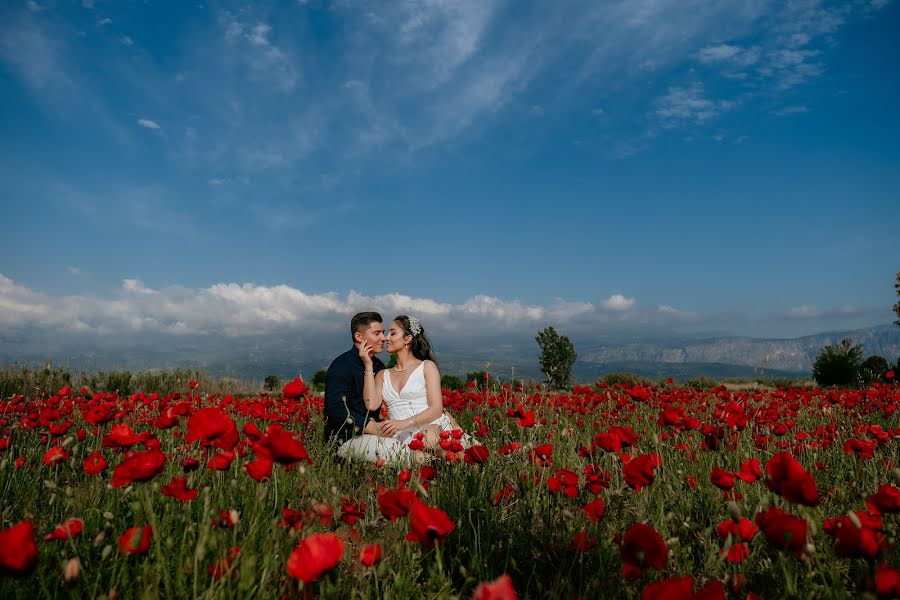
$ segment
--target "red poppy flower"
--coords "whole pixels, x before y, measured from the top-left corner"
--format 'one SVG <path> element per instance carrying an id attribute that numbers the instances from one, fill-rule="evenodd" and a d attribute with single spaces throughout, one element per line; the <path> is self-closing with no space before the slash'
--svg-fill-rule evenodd
<path id="1" fill-rule="evenodd" d="M 513 586 L 512 580 L 508 574 L 504 574 L 497 579 L 491 582 L 481 582 L 475 589 L 471 600 L 518 600 L 518 596 Z"/>
<path id="2" fill-rule="evenodd" d="M 199 493 L 199 489 L 188 489 L 186 482 L 186 477 L 173 477 L 170 483 L 165 485 L 161 486 L 161 493 L 165 496 L 173 497 L 180 501 L 190 501 L 196 499 Z"/>
<path id="3" fill-rule="evenodd" d="M 199 385 L 200 384 L 196 381 L 193 380 L 189 381 L 189 386 L 191 390 L 196 389 Z"/>
<path id="4" fill-rule="evenodd" d="M 283 465 L 290 465 L 302 461 L 309 461 L 309 455 L 302 442 L 296 439 L 294 433 L 288 430 L 281 429 L 272 431 L 262 438 L 261 442 L 269 452 L 272 460 Z"/>
<path id="5" fill-rule="evenodd" d="M 900 489 L 891 485 L 886 484 L 880 486 L 876 492 L 868 497 L 866 503 L 869 510 L 881 513 L 895 513 L 900 512 Z"/>
<path id="6" fill-rule="evenodd" d="M 643 454 L 633 458 L 622 469 L 624 479 L 627 484 L 638 492 L 644 487 L 651 484 L 655 480 L 654 469 L 661 465 L 661 460 L 660 456 L 655 454 Z"/>
<path id="7" fill-rule="evenodd" d="M 228 414 L 220 408 L 214 407 L 208 407 L 196 411 L 189 419 L 187 425 L 187 432 L 184 439 L 189 443 L 200 440 L 203 445 L 211 445 L 225 451 L 232 451 L 239 441 L 239 433 L 234 422 Z"/>
<path id="8" fill-rule="evenodd" d="M 486 462 L 490 456 L 489 450 L 484 445 L 477 445 L 465 449 L 464 456 L 465 462 L 472 464 L 482 464 Z"/>
<path id="9" fill-rule="evenodd" d="M 591 521 L 597 523 L 605 514 L 605 507 L 602 498 L 598 497 L 588 504 L 583 506 L 582 510 Z"/>
<path id="10" fill-rule="evenodd" d="M 574 533 L 571 545 L 574 550 L 578 552 L 587 552 L 593 549 L 597 543 L 597 538 L 594 536 L 590 536 L 585 530 Z"/>
<path id="11" fill-rule="evenodd" d="M 639 437 L 631 427 L 623 427 L 611 426 L 606 433 L 601 433 L 596 435 L 592 443 L 592 447 L 598 447 L 607 452 L 611 452 L 620 453 L 622 449 L 633 445 L 638 441 Z"/>
<path id="12" fill-rule="evenodd" d="M 720 580 L 711 581 L 701 589 L 694 592 L 692 577 L 689 575 L 681 578 L 671 578 L 647 585 L 642 592 L 642 600 L 725 600 L 725 586 Z"/>
<path id="13" fill-rule="evenodd" d="M 54 466 L 67 460 L 71 456 L 65 449 L 60 446 L 54 446 L 45 453 L 42 459 L 43 464 L 47 466 Z"/>
<path id="14" fill-rule="evenodd" d="M 287 571 L 289 575 L 307 584 L 317 580 L 324 574 L 338 565 L 344 553 L 344 543 L 338 536 L 332 533 L 318 533 L 309 536 L 301 540 L 298 545 L 293 551 L 287 561 Z"/>
<path id="15" fill-rule="evenodd" d="M 141 443 L 150 438 L 145 434 L 136 434 L 128 424 L 119 423 L 112 426 L 109 434 L 103 437 L 102 442 L 102 446 L 108 448 L 128 448 L 136 444 Z"/>
<path id="16" fill-rule="evenodd" d="M 298 398 L 302 396 L 306 393 L 306 386 L 302 379 L 296 377 L 294 380 L 286 384 L 283 389 L 282 394 L 285 398 Z"/>
<path id="17" fill-rule="evenodd" d="M 729 490 L 733 488 L 735 483 L 735 473 L 716 467 L 714 467 L 710 474 L 710 481 L 717 487 L 723 490 Z"/>
<path id="18" fill-rule="evenodd" d="M 400 489 L 398 490 L 387 490 L 378 496 L 377 500 L 380 513 L 395 523 L 398 518 L 406 516 L 409 512 L 411 505 L 417 501 L 418 499 L 414 491 L 407 489 Z"/>
<path id="19" fill-rule="evenodd" d="M 874 452 L 877 447 L 875 441 L 850 438 L 843 443 L 842 448 L 845 452 L 856 455 L 860 459 L 869 459 L 874 456 Z"/>
<path id="20" fill-rule="evenodd" d="M 721 550 L 719 554 L 726 553 L 725 560 L 730 563 L 735 564 L 741 563 L 749 557 L 750 553 L 749 547 L 744 542 L 735 542 L 726 550 Z"/>
<path id="21" fill-rule="evenodd" d="M 265 458 L 260 458 L 256 460 L 246 463 L 244 467 L 250 477 L 257 481 L 262 481 L 271 477 L 274 463 L 271 459 Z"/>
<path id="22" fill-rule="evenodd" d="M 105 470 L 108 465 L 106 460 L 100 451 L 94 451 L 84 459 L 83 469 L 86 475 L 96 475 Z"/>
<path id="23" fill-rule="evenodd" d="M 790 453 L 782 452 L 773 456 L 766 464 L 765 468 L 769 478 L 764 481 L 765 485 L 772 491 L 783 497 L 789 502 L 811 506 L 817 506 L 819 502 L 819 494 L 814 479 Z"/>
<path id="24" fill-rule="evenodd" d="M 546 466 L 552 463 L 553 446 L 550 444 L 544 444 L 534 447 L 529 453 L 530 460 L 539 466 Z"/>
<path id="25" fill-rule="evenodd" d="M 69 518 L 60 525 L 57 526 L 55 530 L 44 537 L 44 541 L 55 540 L 65 540 L 70 539 L 81 533 L 84 527 L 84 523 L 83 520 L 76 518 Z"/>
<path id="26" fill-rule="evenodd" d="M 736 474 L 738 478 L 747 483 L 753 483 L 762 477 L 759 460 L 755 458 L 754 459 L 750 459 L 742 463 L 740 470 Z"/>
<path id="27" fill-rule="evenodd" d="M 661 571 L 665 566 L 667 551 L 666 544 L 658 532 L 650 526 L 640 523 L 633 523 L 622 537 L 616 536 L 616 542 L 620 548 L 620 555 L 624 563 L 624 571 L 627 579 L 632 580 L 639 578 L 642 573 L 642 569 L 648 567 Z"/>
<path id="28" fill-rule="evenodd" d="M 688 576 L 677 578 L 669 578 L 647 585 L 642 591 L 641 596 L 642 600 L 660 600 L 691 599 L 694 597 L 692 576 Z"/>
<path id="29" fill-rule="evenodd" d="M 435 543 L 439 542 L 455 529 L 455 525 L 441 508 L 431 507 L 420 501 L 416 501 L 410 506 L 409 517 L 410 530 L 406 537 L 407 540 L 420 542 L 425 548 L 431 548 Z"/>
<path id="30" fill-rule="evenodd" d="M 341 519 L 350 526 L 355 525 L 357 521 L 365 516 L 366 505 L 351 498 L 341 498 Z"/>
<path id="31" fill-rule="evenodd" d="M 147 451 L 128 453 L 123 461 L 114 470 L 111 482 L 112 487 L 117 488 L 135 482 L 148 481 L 163 471 L 166 458 L 164 454 L 155 448 Z"/>
<path id="32" fill-rule="evenodd" d="M 575 472 L 565 469 L 559 469 L 553 477 L 548 478 L 547 482 L 549 489 L 553 492 L 558 492 L 562 490 L 565 495 L 573 498 L 578 496 L 578 486 L 579 477 Z"/>
<path id="33" fill-rule="evenodd" d="M 798 555 L 802 554 L 806 543 L 807 527 L 807 522 L 803 519 L 793 516 L 781 509 L 772 506 L 756 515 L 755 521 L 759 528 L 772 546 L 779 549 L 793 552 Z"/>
<path id="34" fill-rule="evenodd" d="M 877 570 L 875 578 L 875 589 L 879 597 L 886 598 L 891 598 L 900 597 L 900 570 L 893 568 L 886 563 L 882 563 Z"/>
<path id="35" fill-rule="evenodd" d="M 378 544 L 369 544 L 362 548 L 359 555 L 359 559 L 362 564 L 370 567 L 378 563 L 381 559 L 382 553 L 382 547 Z"/>
<path id="36" fill-rule="evenodd" d="M 236 547 L 230 548 L 225 557 L 214 562 L 207 570 L 208 574 L 216 580 L 220 579 L 225 575 L 233 571 L 234 564 L 240 552 L 240 547 Z"/>
<path id="37" fill-rule="evenodd" d="M 149 550 L 153 535 L 153 527 L 149 524 L 142 527 L 133 527 L 127 530 L 118 540 L 119 549 L 121 554 L 144 554 Z"/>
<path id="38" fill-rule="evenodd" d="M 864 511 L 853 511 L 854 520 L 849 516 L 844 516 L 826 519 L 822 526 L 825 533 L 835 538 L 836 542 L 834 549 L 837 556 L 843 558 L 875 558 L 880 550 L 886 546 L 886 540 L 882 530 L 883 523 L 880 515 L 874 515 Z"/>
<path id="39" fill-rule="evenodd" d="M 746 518 L 742 517 L 736 522 L 730 518 L 716 526 L 716 532 L 721 537 L 726 539 L 729 534 L 738 540 L 749 541 L 758 533 L 758 526 Z"/>
<path id="40" fill-rule="evenodd" d="M 36 564 L 38 552 L 34 535 L 34 529 L 32 521 L 24 521 L 7 529 L 0 530 L 0 573 L 15 575 L 22 575 L 31 571 Z"/>

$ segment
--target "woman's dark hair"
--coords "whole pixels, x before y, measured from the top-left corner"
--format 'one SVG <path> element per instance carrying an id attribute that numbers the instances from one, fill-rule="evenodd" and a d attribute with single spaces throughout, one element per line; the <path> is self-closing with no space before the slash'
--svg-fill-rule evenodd
<path id="1" fill-rule="evenodd" d="M 403 327 L 405 335 L 411 335 L 413 339 L 410 344 L 410 349 L 414 357 L 420 360 L 430 360 L 436 364 L 438 364 L 430 342 L 426 335 L 424 327 L 417 321 L 419 332 L 415 335 L 411 328 L 410 316 L 404 315 L 399 315 L 393 320 Z"/>

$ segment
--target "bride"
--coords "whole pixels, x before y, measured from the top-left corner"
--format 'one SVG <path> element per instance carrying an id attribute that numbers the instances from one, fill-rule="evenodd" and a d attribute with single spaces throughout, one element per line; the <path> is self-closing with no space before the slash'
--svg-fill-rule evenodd
<path id="1" fill-rule="evenodd" d="M 455 420 L 443 411 L 440 374 L 431 345 L 418 319 L 400 314 L 391 323 L 387 340 L 387 351 L 396 355 L 396 367 L 382 370 L 374 376 L 370 344 L 364 341 L 360 347 L 359 355 L 364 365 L 364 383 L 363 396 L 368 410 L 378 410 L 383 403 L 387 405 L 388 419 L 376 424 L 381 436 L 394 438 L 408 444 L 417 432 L 421 432 L 425 451 L 438 456 L 443 456 L 443 451 L 439 445 L 441 432 L 461 429 Z M 421 462 L 423 457 L 421 452 L 415 450 L 413 457 L 415 462 Z M 462 440 L 463 444 L 469 441 L 466 436 Z"/>

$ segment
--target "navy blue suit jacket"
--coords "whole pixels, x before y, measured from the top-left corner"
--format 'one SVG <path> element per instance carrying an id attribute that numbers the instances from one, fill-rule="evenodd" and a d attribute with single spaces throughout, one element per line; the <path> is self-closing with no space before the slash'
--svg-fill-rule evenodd
<path id="1" fill-rule="evenodd" d="M 344 442 L 357 435 L 361 435 L 368 420 L 380 421 L 380 410 L 368 411 L 362 396 L 364 384 L 364 365 L 359 355 L 359 351 L 356 346 L 334 359 L 327 371 L 324 407 L 324 429 L 325 437 L 339 444 Z M 378 357 L 373 357 L 373 370 L 376 374 L 386 367 Z"/>

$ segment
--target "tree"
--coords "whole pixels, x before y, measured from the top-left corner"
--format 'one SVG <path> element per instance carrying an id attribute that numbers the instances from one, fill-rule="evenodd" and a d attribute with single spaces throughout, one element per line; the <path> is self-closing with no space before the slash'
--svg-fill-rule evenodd
<path id="1" fill-rule="evenodd" d="M 279 387 L 280 381 L 279 377 L 275 375 L 269 375 L 265 377 L 264 384 L 264 389 L 271 391 L 275 391 Z"/>
<path id="2" fill-rule="evenodd" d="M 861 345 L 853 343 L 851 339 L 844 339 L 840 344 L 826 345 L 820 352 L 813 363 L 813 376 L 819 386 L 841 385 L 845 386 L 859 383 L 861 373 L 863 350 Z"/>
<path id="3" fill-rule="evenodd" d="M 894 323 L 900 327 L 900 301 L 899 301 L 892 306 L 893 310 L 898 318 Z M 896 291 L 897 295 L 900 296 L 900 272 L 898 272 L 896 276 L 896 281 L 894 286 Z"/>
<path id="4" fill-rule="evenodd" d="M 541 350 L 539 359 L 542 371 L 546 376 L 548 384 L 553 388 L 559 389 L 567 387 L 571 384 L 572 376 L 572 367 L 577 357 L 574 346 L 568 337 L 559 335 L 553 327 L 548 327 L 538 333 L 536 340 Z"/>
<path id="5" fill-rule="evenodd" d="M 883 356 L 873 355 L 866 358 L 861 367 L 861 374 L 864 382 L 880 381 L 891 368 L 890 364 Z"/>
<path id="6" fill-rule="evenodd" d="M 320 369 L 314 374 L 312 382 L 313 388 L 320 392 L 324 390 L 326 385 L 327 375 L 327 371 L 324 369 Z"/>

